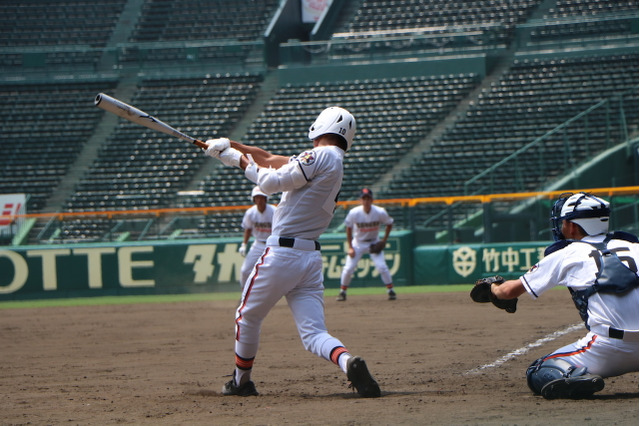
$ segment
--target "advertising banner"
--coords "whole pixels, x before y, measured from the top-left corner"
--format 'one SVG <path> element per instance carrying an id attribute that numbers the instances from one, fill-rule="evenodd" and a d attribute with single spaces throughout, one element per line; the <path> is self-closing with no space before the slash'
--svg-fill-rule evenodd
<path id="1" fill-rule="evenodd" d="M 414 284 L 418 285 L 439 284 L 472 284 L 479 278 L 494 275 L 501 275 L 507 279 L 518 278 L 526 272 L 542 258 L 545 249 L 550 243 L 539 242 L 521 243 L 513 243 L 477 244 L 442 246 L 420 246 L 415 249 L 414 278 Z"/>
<path id="2" fill-rule="evenodd" d="M 0 194 L 0 239 L 10 239 L 17 231 L 20 227 L 24 219 L 20 218 L 15 219 L 7 216 L 22 215 L 26 214 L 26 194 Z"/>
<path id="3" fill-rule="evenodd" d="M 333 0 L 301 0 L 302 22 L 305 23 L 313 23 L 317 22 L 326 8 L 331 2 Z"/>
<path id="4" fill-rule="evenodd" d="M 240 239 L 137 242 L 43 246 L 0 247 L 0 300 L 28 298 L 71 297 L 128 294 L 149 294 L 190 293 L 220 291 L 240 291 L 239 272 L 244 258 L 238 252 Z M 391 233 L 385 253 L 389 267 L 394 275 L 394 283 L 401 285 L 410 284 L 411 264 L 411 236 L 409 232 Z M 321 239 L 325 281 L 325 288 L 338 287 L 346 250 L 345 234 L 328 234 Z M 379 284 L 381 278 L 366 255 L 358 265 L 353 282 L 353 286 Z"/>

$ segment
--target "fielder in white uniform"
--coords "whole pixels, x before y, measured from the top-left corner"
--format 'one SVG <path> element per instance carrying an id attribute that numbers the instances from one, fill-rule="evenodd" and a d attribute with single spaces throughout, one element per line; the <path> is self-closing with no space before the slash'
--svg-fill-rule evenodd
<path id="1" fill-rule="evenodd" d="M 346 236 L 348 248 L 345 264 L 342 271 L 340 290 L 337 301 L 346 301 L 347 291 L 358 263 L 364 254 L 368 253 L 380 275 L 382 281 L 386 286 L 389 300 L 396 300 L 396 294 L 393 288 L 393 283 L 391 274 L 385 260 L 384 250 L 374 253 L 370 251 L 372 245 L 380 242 L 383 248 L 386 243 L 393 225 L 393 220 L 384 208 L 377 206 L 373 204 L 373 193 L 369 188 L 363 188 L 360 195 L 361 205 L 350 210 L 344 221 L 346 228 Z M 385 225 L 384 237 L 380 239 L 379 233 L 381 225 Z"/>
<path id="2" fill-rule="evenodd" d="M 235 367 L 233 378 L 225 384 L 222 391 L 223 395 L 249 396 L 259 394 L 250 378 L 259 343 L 262 322 L 273 306 L 284 296 L 292 313 L 305 349 L 338 365 L 362 397 L 380 397 L 380 388 L 369 372 L 364 359 L 350 354 L 341 341 L 329 334 L 325 325 L 322 259 L 318 237 L 325 231 L 333 216 L 343 177 L 343 158 L 353 141 L 356 123 L 354 118 L 346 109 L 332 107 L 324 110 L 310 127 L 308 135 L 313 142 L 313 148 L 291 158 L 272 154 L 258 148 L 223 139 L 209 140 L 206 154 L 219 159 L 226 165 L 239 167 L 245 170 L 245 176 L 260 187 L 265 194 L 283 193 L 274 215 L 272 233 L 268 238 L 264 252 L 255 265 L 244 288 L 240 304 L 236 312 L 235 329 Z"/>
<path id="3" fill-rule="evenodd" d="M 254 203 L 245 213 L 242 220 L 242 226 L 244 230 L 243 239 L 238 251 L 245 259 L 242 264 L 240 276 L 240 286 L 243 288 L 252 269 L 258 259 L 262 254 L 266 246 L 266 240 L 271 235 L 272 227 L 272 221 L 275 209 L 274 205 L 268 204 L 268 196 L 257 186 L 252 189 L 251 198 Z M 253 236 L 253 241 L 247 253 L 247 247 L 251 236 Z"/>
<path id="4" fill-rule="evenodd" d="M 558 241 L 547 249 L 545 257 L 519 279 L 507 281 L 500 285 L 492 284 L 491 291 L 499 299 L 512 299 L 526 292 L 536 299 L 544 292 L 556 286 L 563 286 L 568 288 L 588 330 L 587 336 L 533 362 L 527 371 L 527 382 L 532 391 L 548 399 L 561 398 L 585 398 L 604 388 L 604 378 L 638 371 L 638 328 L 639 304 L 638 281 L 639 250 L 637 237 L 623 232 L 615 232 L 607 234 L 610 214 L 609 203 L 602 199 L 586 193 L 563 194 L 553 207 L 552 214 L 554 236 Z"/>

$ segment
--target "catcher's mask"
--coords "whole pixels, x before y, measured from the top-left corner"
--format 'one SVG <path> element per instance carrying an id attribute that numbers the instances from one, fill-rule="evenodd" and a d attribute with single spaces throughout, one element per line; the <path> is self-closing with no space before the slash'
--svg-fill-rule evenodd
<path id="1" fill-rule="evenodd" d="M 322 135 L 327 134 L 335 134 L 343 138 L 346 143 L 347 151 L 351 148 L 356 129 L 356 120 L 350 112 L 340 107 L 335 106 L 327 108 L 321 112 L 309 129 L 308 138 L 313 140 Z"/>
<path id="2" fill-rule="evenodd" d="M 572 193 L 562 193 L 551 209 L 552 233 L 555 241 L 566 239 L 562 233 L 562 220 L 568 220 L 575 223 L 581 227 L 587 235 L 598 235 L 608 232 L 610 211 L 608 202 L 596 196 L 582 192 L 574 194 Z"/>

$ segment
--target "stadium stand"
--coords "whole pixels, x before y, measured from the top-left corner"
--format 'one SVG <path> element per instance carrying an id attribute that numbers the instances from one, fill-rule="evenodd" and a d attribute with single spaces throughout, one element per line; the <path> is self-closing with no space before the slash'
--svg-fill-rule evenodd
<path id="1" fill-rule="evenodd" d="M 483 92 L 465 115 L 436 143 L 390 184 L 382 195 L 388 197 L 409 197 L 419 191 L 426 196 L 444 196 L 451 193 L 464 193 L 463 183 L 477 172 L 500 160 L 524 145 L 602 100 L 622 95 L 632 87 L 636 90 L 624 98 L 627 124 L 631 130 L 638 127 L 638 96 L 637 89 L 639 56 L 635 55 L 591 56 L 566 59 L 552 59 L 516 60 L 498 83 Z M 589 123 L 588 147 L 584 145 L 585 137 L 582 131 L 567 135 L 576 147 L 573 157 L 580 161 L 607 147 L 611 139 L 621 140 L 622 135 L 607 133 L 608 117 L 601 115 Z M 557 138 L 545 146 L 544 162 L 549 169 L 546 178 L 552 179 L 565 172 L 565 139 Z M 505 193 L 532 190 L 547 182 L 528 181 L 519 187 L 513 179 L 496 177 L 495 191 Z M 527 172 L 526 167 L 538 168 L 538 162 L 521 163 L 523 176 L 536 177 L 537 173 Z M 419 216 L 423 221 L 437 212 L 437 208 L 424 208 Z M 453 162 L 456 168 L 445 167 Z M 618 125 L 613 129 L 620 131 L 622 126 Z M 468 214 L 461 208 L 460 215 Z"/>
<path id="2" fill-rule="evenodd" d="M 260 39 L 278 4 L 278 0 L 272 0 L 241 2 L 230 0 L 207 2 L 196 0 L 148 0 L 143 5 L 140 18 L 134 29 L 129 41 L 144 48 L 145 43 L 172 42 L 215 41 L 227 41 L 248 42 Z M 202 60 L 211 59 L 242 60 L 252 51 L 251 43 L 239 45 L 211 45 L 203 46 L 197 50 L 198 59 Z M 190 50 L 188 44 L 182 46 L 151 49 L 144 54 L 144 61 L 155 62 L 160 61 L 164 62 L 182 59 L 194 54 L 195 50 Z M 123 57 L 123 61 L 137 61 L 140 53 L 136 50 Z"/>
<path id="3" fill-rule="evenodd" d="M 115 87 L 116 80 L 102 80 L 89 82 L 46 84 L 0 84 L 0 116 L 2 116 L 2 132 L 0 132 L 0 145 L 2 152 L 0 159 L 0 193 L 27 193 L 31 196 L 28 201 L 28 210 L 32 212 L 41 211 L 45 202 L 69 168 L 94 130 L 100 118 L 100 112 L 91 107 L 92 99 L 97 91 Z"/>
<path id="4" fill-rule="evenodd" d="M 116 25 L 119 16 L 128 0 L 70 0 L 62 2 L 54 2 L 43 0 L 5 0 L 0 5 L 0 45 L 3 49 L 0 53 L 0 67 L 20 67 L 29 63 L 47 67 L 87 64 L 95 65 L 100 58 L 101 52 L 97 48 L 105 47 Z M 42 46 L 50 46 L 49 51 L 43 51 Z M 67 46 L 64 50 L 56 49 L 56 46 Z"/>
<path id="5" fill-rule="evenodd" d="M 465 1 L 460 0 L 443 2 L 436 0 L 363 0 L 350 20 L 341 21 L 332 39 L 338 41 L 348 41 L 335 46 L 332 52 L 337 56 L 356 58 L 368 55 L 373 51 L 378 54 L 397 55 L 401 53 L 432 50 L 437 51 L 478 47 L 485 48 L 508 45 L 514 34 L 515 25 L 526 21 L 541 0 L 520 0 L 498 1 L 477 0 Z M 411 37 L 395 40 L 400 34 L 411 34 Z"/>

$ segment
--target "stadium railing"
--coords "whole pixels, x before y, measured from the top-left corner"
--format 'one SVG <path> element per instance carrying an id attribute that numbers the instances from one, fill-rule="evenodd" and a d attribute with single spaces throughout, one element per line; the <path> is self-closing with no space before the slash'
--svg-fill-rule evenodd
<path id="1" fill-rule="evenodd" d="M 560 190 L 531 192 L 394 199 L 378 199 L 375 203 L 393 211 L 395 229 L 410 229 L 418 232 L 417 242 L 444 244 L 456 242 L 474 242 L 483 241 L 483 227 L 490 230 L 495 226 L 504 226 L 509 220 L 508 214 L 496 215 L 493 209 L 498 208 L 514 211 L 517 207 L 528 203 L 527 212 L 534 212 L 539 216 L 531 223 L 532 229 L 524 229 L 530 240 L 549 240 L 549 211 L 553 202 L 561 193 L 584 191 L 601 196 L 611 201 L 612 207 L 611 228 L 638 233 L 638 186 L 599 188 L 568 188 Z M 222 221 L 236 219 L 239 225 L 244 212 L 250 205 L 132 210 L 43 213 L 5 216 L 0 216 L 1 221 L 24 219 L 25 226 L 33 226 L 34 221 L 46 221 L 47 225 L 40 231 L 36 244 L 54 244 L 76 242 L 167 240 L 183 238 L 208 238 L 241 237 L 242 232 L 211 234 L 198 232 L 197 224 L 202 216 L 220 217 Z M 456 205 L 472 205 L 476 211 L 484 212 L 486 217 L 479 216 L 474 224 L 456 228 L 456 224 L 451 222 L 446 226 L 433 229 L 413 219 L 415 211 L 425 206 L 439 206 L 443 214 L 447 215 L 447 208 Z M 90 222 L 100 220 L 104 222 L 104 231 L 97 237 L 75 235 L 65 239 L 60 230 L 66 221 L 83 221 Z M 359 204 L 359 200 L 339 201 L 335 217 L 330 228 L 331 233 L 343 231 L 342 221 L 349 209 Z M 18 241 L 15 237 L 9 245 L 25 245 L 28 230 L 22 229 L 15 234 L 24 240 Z M 512 219 L 521 220 L 519 213 L 513 213 Z M 190 228 L 175 227 L 171 224 L 181 224 Z M 475 237 L 468 232 L 472 230 L 480 235 Z M 514 241 L 523 239 L 515 236 Z"/>

